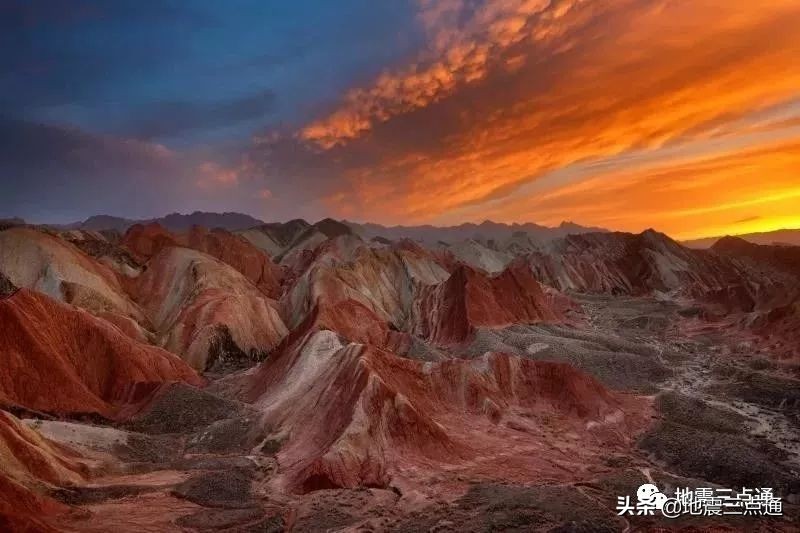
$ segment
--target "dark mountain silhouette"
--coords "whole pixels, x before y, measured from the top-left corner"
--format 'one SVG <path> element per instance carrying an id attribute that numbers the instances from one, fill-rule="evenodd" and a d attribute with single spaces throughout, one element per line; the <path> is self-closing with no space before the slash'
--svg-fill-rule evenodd
<path id="1" fill-rule="evenodd" d="M 196 211 L 190 214 L 174 213 L 158 218 L 135 220 L 106 215 L 96 215 L 88 218 L 84 221 L 66 225 L 62 229 L 99 230 L 114 230 L 124 233 L 130 227 L 136 224 L 156 223 L 171 231 L 186 231 L 195 226 L 202 226 L 208 228 L 222 228 L 230 231 L 241 230 L 264 224 L 264 222 L 249 215 L 233 212 L 218 213 Z"/>

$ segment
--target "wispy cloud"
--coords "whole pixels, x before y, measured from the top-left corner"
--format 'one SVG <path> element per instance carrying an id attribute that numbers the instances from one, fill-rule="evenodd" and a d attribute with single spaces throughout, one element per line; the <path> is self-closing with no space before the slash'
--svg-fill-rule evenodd
<path id="1" fill-rule="evenodd" d="M 505 52 L 515 45 L 524 42 L 537 42 L 541 47 L 551 43 L 567 30 L 569 24 L 576 22 L 566 17 L 570 10 L 584 0 L 497 0 L 480 4 L 463 0 L 441 2 L 422 0 L 419 18 L 428 33 L 428 46 L 411 65 L 397 71 L 385 71 L 371 87 L 352 89 L 346 96 L 342 108 L 327 117 L 304 128 L 301 133 L 303 138 L 327 148 L 342 144 L 367 132 L 377 123 L 385 122 L 399 115 L 423 108 L 451 95 L 465 85 L 485 79 L 493 67 L 504 60 Z M 506 65 L 513 65 L 522 61 L 524 56 L 505 57 Z"/>
<path id="2" fill-rule="evenodd" d="M 646 192 L 625 183 L 647 183 L 654 200 L 648 210 L 615 221 L 629 229 L 657 226 L 676 233 L 691 231 L 658 205 L 701 207 L 715 202 L 729 204 L 761 195 L 766 186 L 787 189 L 786 160 L 794 155 L 779 147 L 800 138 L 796 127 L 800 72 L 794 66 L 800 54 L 800 4 L 786 0 L 758 6 L 739 0 L 722 4 L 709 0 L 611 0 L 607 2 L 500 1 L 496 2 L 421 2 L 420 18 L 429 36 L 428 45 L 411 64 L 386 71 L 372 83 L 350 90 L 337 110 L 298 130 L 295 141 L 285 138 L 259 145 L 253 158 L 271 174 L 316 182 L 323 208 L 335 214 L 393 222 L 445 222 L 492 217 L 508 220 L 576 219 L 593 225 L 611 221 L 608 210 L 630 213 L 625 206 L 639 201 Z M 734 150 L 749 152 L 770 146 L 776 153 L 726 164 L 768 165 L 770 172 L 710 169 L 704 164 Z M 587 192 L 579 203 L 540 201 L 560 186 L 551 176 L 574 183 L 603 183 L 600 191 Z M 705 179 L 715 187 L 691 184 Z M 695 232 L 703 222 L 694 218 Z M 687 157 L 697 165 L 685 167 Z"/>

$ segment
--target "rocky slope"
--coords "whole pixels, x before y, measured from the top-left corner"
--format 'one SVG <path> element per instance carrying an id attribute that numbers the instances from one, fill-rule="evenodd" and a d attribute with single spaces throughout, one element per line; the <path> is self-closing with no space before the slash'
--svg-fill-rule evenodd
<path id="1" fill-rule="evenodd" d="M 564 364 L 531 362 L 501 354 L 489 354 L 476 361 L 452 360 L 435 365 L 405 359 L 375 347 L 358 344 L 343 344 L 334 332 L 320 330 L 266 363 L 252 376 L 247 394 L 274 433 L 270 438 L 284 441 L 277 459 L 282 472 L 275 484 L 302 493 L 326 489 L 361 487 L 396 487 L 402 491 L 417 489 L 433 468 L 457 469 L 461 471 L 479 470 L 512 451 L 499 445 L 516 431 L 525 436 L 519 446 L 537 446 L 536 421 L 546 417 L 559 429 L 591 433 L 597 446 L 581 451 L 586 461 L 597 460 L 596 453 L 627 445 L 624 436 L 641 424 L 644 405 L 615 396 L 589 377 Z"/>
<path id="2" fill-rule="evenodd" d="M 156 223 L 151 223 L 146 225 L 133 225 L 123 236 L 121 244 L 137 256 L 142 263 L 148 260 L 165 248 L 179 246 L 190 248 L 208 254 L 231 266 L 242 274 L 269 297 L 276 298 L 280 296 L 283 271 L 271 261 L 270 257 L 247 240 L 239 236 L 222 229 L 209 230 L 199 226 L 193 226 L 187 233 L 173 233 Z"/>
<path id="3" fill-rule="evenodd" d="M 771 351 L 785 357 L 800 356 L 800 295 L 800 247 L 790 246 L 771 246 L 754 244 L 739 238 L 727 237 L 718 241 L 712 248 L 714 252 L 730 259 L 747 272 L 750 279 L 770 284 L 770 290 L 763 290 L 757 295 L 755 310 L 746 322 L 747 326 L 759 336 L 762 344 L 770 345 Z"/>
<path id="4" fill-rule="evenodd" d="M 284 223 L 270 223 L 257 226 L 237 232 L 256 246 L 274 257 L 279 255 L 300 235 L 312 225 L 301 219 L 295 219 Z"/>
<path id="5" fill-rule="evenodd" d="M 407 242 L 389 246 L 370 246 L 354 236 L 344 235 L 327 241 L 317 248 L 292 288 L 282 300 L 287 323 L 291 328 L 301 323 L 316 305 L 330 308 L 345 300 L 352 300 L 371 310 L 375 315 L 395 329 L 402 330 L 408 328 L 416 287 L 435 284 L 445 281 L 449 274 L 432 255 L 419 247 Z"/>
<path id="6" fill-rule="evenodd" d="M 145 318 L 138 306 L 132 302 L 125 292 L 116 273 L 111 269 L 88 256 L 75 246 L 54 235 L 31 228 L 12 228 L 0 232 L 0 269 L 10 281 L 19 287 L 25 287 L 48 295 L 54 298 L 86 309 L 96 314 L 114 315 L 145 323 Z"/>
<path id="7" fill-rule="evenodd" d="M 709 252 L 687 249 L 663 234 L 650 230 L 638 234 L 612 233 L 573 235 L 554 242 L 544 250 L 530 255 L 530 263 L 541 282 L 561 290 L 618 295 L 656 295 L 702 299 L 716 299 L 730 308 L 747 309 L 754 305 L 747 282 L 742 272 L 731 262 Z"/>
<path id="8" fill-rule="evenodd" d="M 47 519 L 68 513 L 69 507 L 48 497 L 52 487 L 84 484 L 89 474 L 86 466 L 7 412 L 0 411 L 0 495 L 0 527 L 7 531 L 31 531 L 54 532 L 59 530 L 48 525 Z"/>
<path id="9" fill-rule="evenodd" d="M 185 248 L 169 247 L 162 250 L 148 262 L 146 271 L 135 280 L 135 298 L 151 318 L 160 345 L 179 355 L 197 370 L 208 370 L 218 360 L 258 360 L 273 348 L 288 332 L 276 309 L 276 304 L 268 298 L 250 281 L 230 266 L 206 254 Z"/>
<path id="10" fill-rule="evenodd" d="M 0 355 L 3 369 L 0 373 L 0 401 L 3 405 L 59 414 L 95 413 L 112 418 L 119 407 L 135 398 L 136 387 L 144 384 L 180 380 L 199 385 L 203 381 L 176 356 L 161 349 L 136 342 L 109 323 L 86 312 L 42 294 L 24 288 L 0 301 L 0 322 L 3 326 L 0 336 Z"/>
<path id="11" fill-rule="evenodd" d="M 11 228 L 0 233 L 0 529 L 42 531 L 621 531 L 665 529 L 795 531 L 800 520 L 800 441 L 797 437 L 798 373 L 798 276 L 794 253 L 726 240 L 710 251 L 691 251 L 657 232 L 571 235 L 554 240 L 513 233 L 506 239 L 473 239 L 464 254 L 443 250 L 443 245 L 361 236 L 352 225 L 326 220 L 258 226 L 239 234 L 194 227 L 175 232 L 156 225 L 134 226 L 122 237 L 113 232 Z M 618 517 L 613 505 L 648 480 L 669 492 L 676 486 L 774 487 L 784 498 L 784 516 L 732 522 L 726 517 L 692 517 L 670 522 L 654 516 Z"/>
<path id="12" fill-rule="evenodd" d="M 478 327 L 495 327 L 542 322 L 555 322 L 562 318 L 547 298 L 528 265 L 523 262 L 517 262 L 496 276 L 491 277 L 465 265 L 457 267 L 447 280 L 440 284 L 421 287 L 414 303 L 414 316 L 413 333 L 438 345 L 454 344 L 467 340 Z"/>

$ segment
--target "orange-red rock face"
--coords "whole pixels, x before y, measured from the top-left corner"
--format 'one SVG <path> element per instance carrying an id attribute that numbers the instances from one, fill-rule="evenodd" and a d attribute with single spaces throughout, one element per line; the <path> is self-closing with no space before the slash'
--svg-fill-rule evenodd
<path id="1" fill-rule="evenodd" d="M 152 223 L 145 225 L 134 225 L 126 233 L 121 243 L 140 257 L 143 261 L 151 258 L 167 247 L 183 246 L 205 253 L 231 266 L 242 274 L 265 294 L 272 298 L 280 297 L 283 274 L 282 269 L 273 263 L 268 255 L 244 238 L 221 229 L 210 230 L 195 225 L 187 234 L 173 234 L 158 224 Z"/>
<path id="2" fill-rule="evenodd" d="M 190 231 L 188 237 L 188 246 L 212 256 L 231 266 L 241 273 L 265 294 L 272 298 L 278 298 L 281 293 L 281 284 L 283 277 L 283 270 L 273 263 L 267 255 L 242 237 L 235 235 L 223 230 L 209 230 L 195 226 Z"/>
<path id="3" fill-rule="evenodd" d="M 275 302 L 271 301 L 238 271 L 210 256 L 187 248 L 167 247 L 148 262 L 147 269 L 136 281 L 136 299 L 151 318 L 161 345 L 185 359 L 195 369 L 206 370 L 226 347 L 214 344 L 231 340 L 237 350 L 250 357 L 256 358 L 274 348 L 288 332 L 275 308 Z"/>
<path id="4" fill-rule="evenodd" d="M 19 227 L 0 232 L 0 270 L 14 285 L 42 292 L 52 297 L 86 309 L 95 314 L 110 313 L 131 318 L 139 323 L 145 321 L 140 309 L 133 303 L 125 293 L 117 275 L 108 267 L 94 260 L 73 245 L 53 235 L 30 228 Z"/>
<path id="5" fill-rule="evenodd" d="M 777 307 L 767 312 L 757 319 L 754 325 L 754 331 L 767 341 L 773 352 L 783 357 L 800 357 L 800 297 L 786 305 Z"/>
<path id="6" fill-rule="evenodd" d="M 496 327 L 519 323 L 532 323 L 546 321 L 555 321 L 561 318 L 526 264 L 517 262 L 493 278 L 464 265 L 457 267 L 446 281 L 439 285 L 423 287 L 415 303 L 414 313 L 415 317 L 414 332 L 421 337 L 442 345 L 458 343 L 467 339 L 477 326 Z"/>
<path id="7" fill-rule="evenodd" d="M 426 363 L 405 359 L 373 346 L 357 344 L 343 345 L 335 333 L 325 330 L 309 335 L 303 342 L 264 363 L 250 383 L 249 395 L 269 426 L 285 433 L 287 441 L 279 455 L 282 482 L 289 488 L 302 493 L 325 488 L 368 486 L 385 487 L 419 483 L 439 469 L 473 472 L 496 468 L 495 476 L 514 478 L 523 467 L 525 477 L 559 477 L 551 462 L 553 451 L 545 449 L 538 420 L 547 419 L 550 430 L 592 434 L 593 446 L 584 446 L 575 458 L 590 463 L 609 448 L 626 445 L 626 436 L 643 424 L 644 403 L 631 404 L 607 391 L 595 380 L 565 364 L 525 360 L 503 354 L 489 354 L 475 361 L 451 360 L 440 363 Z"/>
<path id="8" fill-rule="evenodd" d="M 42 482 L 58 485 L 79 483 L 84 480 L 88 471 L 87 467 L 72 457 L 67 456 L 64 451 L 48 441 L 37 432 L 9 413 L 0 410 L 0 456 L 2 460 L 1 472 L 24 486 L 33 487 Z"/>
<path id="9" fill-rule="evenodd" d="M 73 458 L 68 456 L 15 417 L 0 410 L 0 496 L 0 531 L 57 531 L 41 521 L 50 516 L 66 512 L 67 507 L 47 497 L 48 485 L 80 484 L 84 482 L 87 471 L 86 467 Z"/>
<path id="10" fill-rule="evenodd" d="M 405 329 L 409 323 L 413 299 L 418 286 L 440 283 L 449 275 L 432 257 L 421 249 L 404 246 L 380 248 L 372 248 L 353 236 L 342 236 L 327 242 L 318 248 L 297 281 L 281 302 L 288 325 L 293 328 L 302 323 L 317 304 L 331 309 L 343 301 L 352 300 L 371 310 L 379 319 L 399 330 Z"/>
<path id="11" fill-rule="evenodd" d="M 754 244 L 735 237 L 726 237 L 719 240 L 712 248 L 713 252 L 737 264 L 750 281 L 751 291 L 755 302 L 752 316 L 745 321 L 761 340 L 759 344 L 766 346 L 771 352 L 782 357 L 800 356 L 800 247 L 793 246 L 765 245 Z"/>
<path id="12" fill-rule="evenodd" d="M 0 475 L 0 523 L 0 530 L 4 531 L 26 533 L 58 533 L 59 530 L 43 522 L 49 517 L 68 512 L 68 507 L 44 496 L 33 492 L 1 474 Z"/>
<path id="13" fill-rule="evenodd" d="M 319 303 L 300 326 L 293 331 L 288 345 L 298 340 L 311 331 L 328 330 L 333 331 L 353 342 L 383 346 L 386 342 L 389 331 L 388 325 L 371 310 L 355 300 L 345 299 L 330 305 L 323 302 Z"/>
<path id="14" fill-rule="evenodd" d="M 181 380 L 198 385 L 203 382 L 187 365 L 174 355 L 159 348 L 138 343 L 110 324 L 87 313 L 27 289 L 21 289 L 13 295 L 0 301 L 0 373 L 0 398 L 4 403 L 52 413 L 96 413 L 111 417 L 137 383 Z"/>
<path id="15" fill-rule="evenodd" d="M 165 228 L 156 223 L 150 223 L 148 224 L 135 224 L 128 229 L 122 239 L 120 244 L 124 246 L 139 257 L 142 261 L 146 260 L 155 255 L 163 248 L 171 246 L 177 246 L 181 245 L 178 238 Z"/>
<path id="16" fill-rule="evenodd" d="M 711 293 L 719 293 L 720 298 L 726 293 L 735 298 L 730 304 L 739 308 L 752 306 L 740 271 L 732 264 L 707 251 L 691 250 L 680 245 L 665 235 L 649 230 L 640 234 L 612 233 L 598 233 L 569 236 L 552 244 L 547 251 L 531 254 L 530 262 L 538 279 L 544 283 L 560 290 L 574 290 L 581 292 L 634 295 L 671 294 L 695 298 L 704 297 Z"/>

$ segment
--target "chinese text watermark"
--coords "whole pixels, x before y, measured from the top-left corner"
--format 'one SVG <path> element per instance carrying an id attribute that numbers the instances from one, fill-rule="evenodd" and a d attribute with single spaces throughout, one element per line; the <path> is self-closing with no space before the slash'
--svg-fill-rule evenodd
<path id="1" fill-rule="evenodd" d="M 662 494 L 655 484 L 644 484 L 638 487 L 635 504 L 631 500 L 631 496 L 619 496 L 616 509 L 619 515 L 655 515 L 660 514 L 668 518 L 676 518 L 682 515 L 711 516 L 741 515 L 746 516 L 782 516 L 782 501 L 780 497 L 775 496 L 772 488 L 744 488 L 739 492 L 723 488 L 698 488 L 694 489 L 684 488 L 677 488 L 674 497 Z"/>

